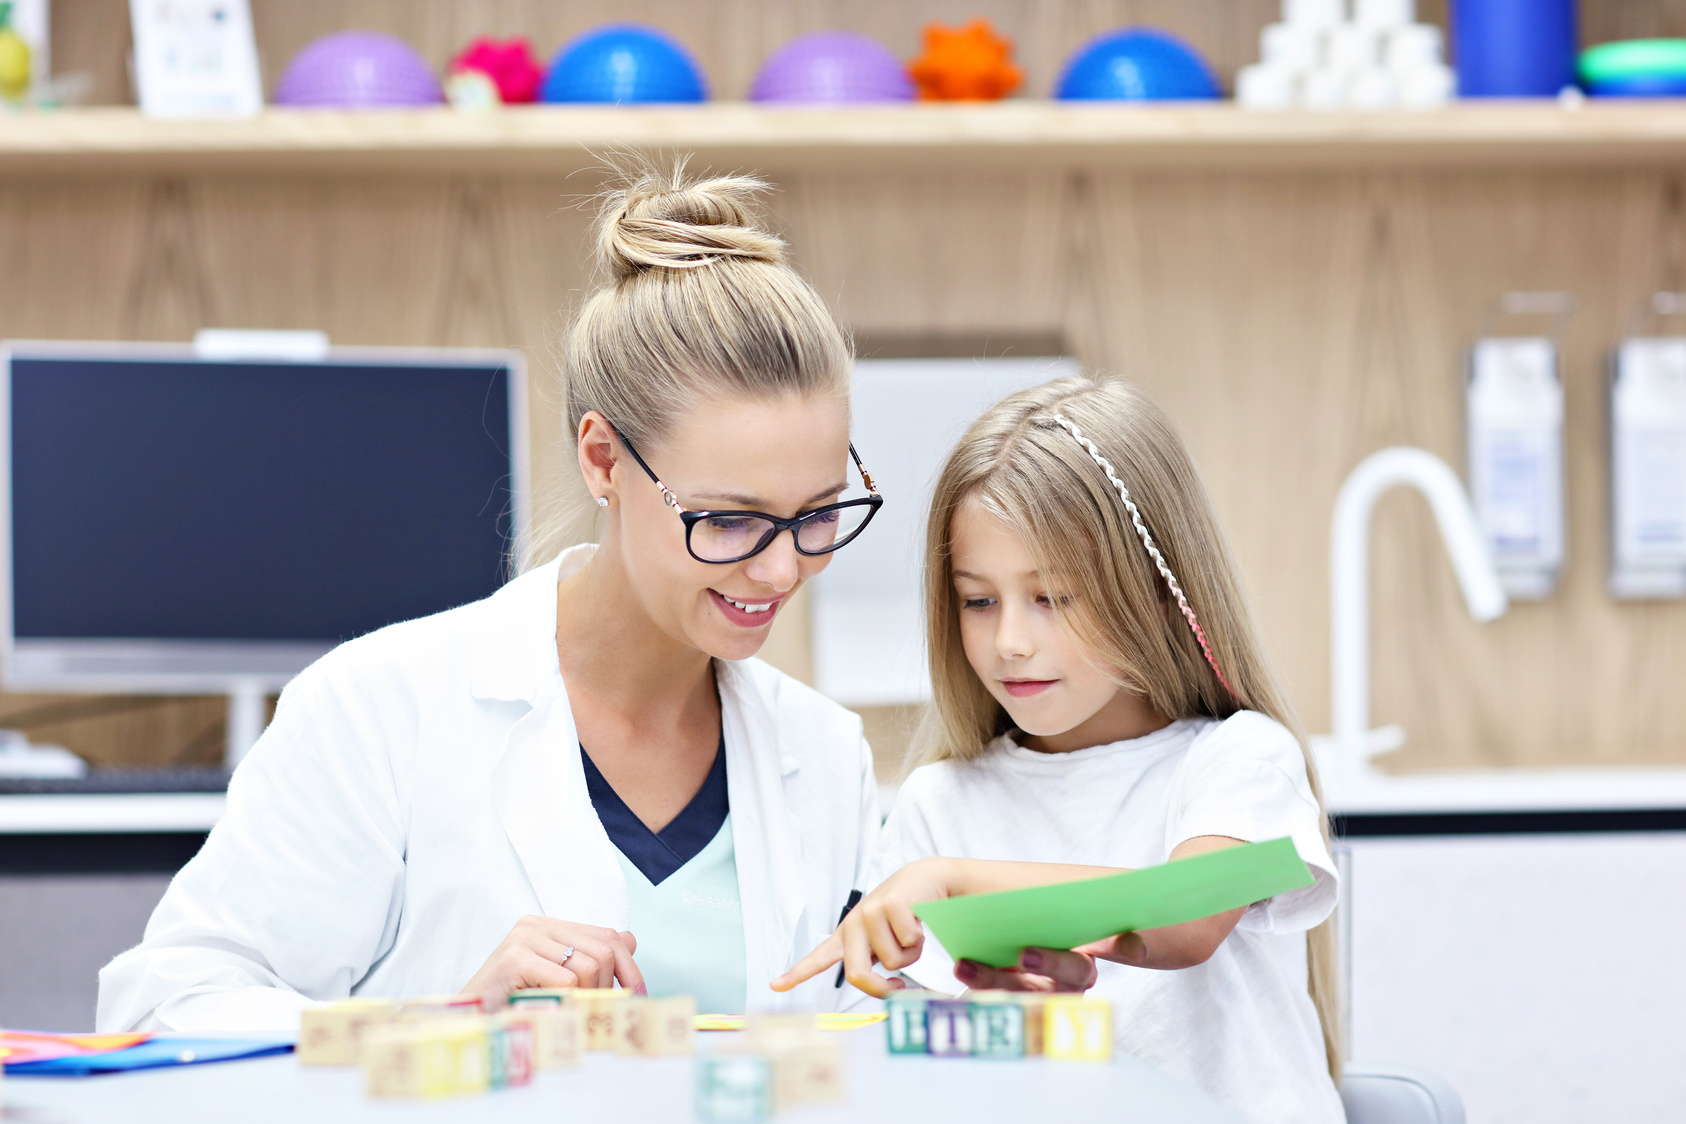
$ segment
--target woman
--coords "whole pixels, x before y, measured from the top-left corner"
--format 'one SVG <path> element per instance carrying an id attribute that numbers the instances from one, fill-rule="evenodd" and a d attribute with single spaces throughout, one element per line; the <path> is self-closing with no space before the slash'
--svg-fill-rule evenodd
<path id="1" fill-rule="evenodd" d="M 753 225 L 748 206 L 764 185 L 745 178 L 693 180 L 645 171 L 606 201 L 597 248 L 610 280 L 581 307 L 564 346 L 567 406 L 584 480 L 606 517 L 602 544 L 571 548 L 482 601 L 342 644 L 285 690 L 271 726 L 230 784 L 228 813 L 167 891 L 141 942 L 102 971 L 97 1024 L 104 1030 L 294 1028 L 304 1005 L 349 994 L 407 996 L 462 992 L 496 1000 L 517 987 L 613 986 L 697 996 L 704 1011 L 837 1006 L 863 997 L 819 980 L 793 1002 L 767 983 L 831 931 L 851 890 L 861 885 L 878 824 L 871 760 L 857 717 L 751 658 L 786 600 L 859 531 L 881 502 L 848 442 L 849 347 L 817 296 L 782 260 L 783 243 Z"/>

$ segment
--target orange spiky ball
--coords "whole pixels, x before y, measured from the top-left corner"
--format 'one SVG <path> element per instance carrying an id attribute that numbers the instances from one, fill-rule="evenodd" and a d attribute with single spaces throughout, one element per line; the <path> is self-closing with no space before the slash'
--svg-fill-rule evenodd
<path id="1" fill-rule="evenodd" d="M 924 53 L 909 66 L 909 74 L 916 84 L 921 100 L 992 100 L 1004 97 L 1019 87 L 1023 79 L 1023 72 L 1011 62 L 1014 41 L 997 33 L 987 19 L 979 18 L 958 29 L 932 23 L 924 27 Z"/>

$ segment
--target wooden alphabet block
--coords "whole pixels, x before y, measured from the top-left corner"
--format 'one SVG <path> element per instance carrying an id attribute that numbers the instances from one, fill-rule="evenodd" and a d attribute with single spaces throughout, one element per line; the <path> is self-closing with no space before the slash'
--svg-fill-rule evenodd
<path id="1" fill-rule="evenodd" d="M 893 1054 L 924 1054 L 929 1052 L 928 1016 L 927 1005 L 930 1000 L 945 997 L 936 992 L 910 989 L 892 993 L 886 1000 L 886 1030 L 888 1051 Z"/>
<path id="2" fill-rule="evenodd" d="M 1038 1056 L 1044 1054 L 1046 1018 L 1046 1006 L 1051 994 L 1040 992 L 1009 992 L 1023 1009 L 1024 1052 L 1025 1056 Z"/>
<path id="3" fill-rule="evenodd" d="M 300 1033 L 295 1052 L 301 1065 L 346 1066 L 358 1064 L 361 1043 L 367 1029 L 394 1021 L 397 1005 L 390 999 L 353 997 L 322 1006 L 307 1008 L 301 1014 Z"/>
<path id="4" fill-rule="evenodd" d="M 844 1095 L 842 1043 L 836 1036 L 816 1036 L 805 1039 L 784 1041 L 773 1046 L 767 1056 L 772 1065 L 773 1103 L 775 1112 L 783 1112 L 799 1105 L 842 1101 Z"/>
<path id="5" fill-rule="evenodd" d="M 479 1018 L 485 1013 L 478 997 L 458 996 L 435 996 L 406 999 L 399 1004 L 397 1020 L 403 1022 L 431 1021 L 443 1018 Z"/>
<path id="6" fill-rule="evenodd" d="M 1112 1054 L 1112 1019 L 1110 1002 L 1102 999 L 1056 996 L 1046 1003 L 1045 1051 L 1048 1057 L 1078 1060 L 1107 1060 Z"/>
<path id="7" fill-rule="evenodd" d="M 529 1084 L 535 1067 L 535 1035 L 532 1022 L 525 1014 L 511 1012 L 490 1019 L 488 1035 L 488 1083 L 491 1089 Z"/>
<path id="8" fill-rule="evenodd" d="M 970 993 L 972 1026 L 972 1052 L 975 1057 L 998 1058 L 1024 1057 L 1026 1009 L 1008 992 L 979 991 Z"/>
<path id="9" fill-rule="evenodd" d="M 615 1048 L 615 1010 L 618 1005 L 631 999 L 629 993 L 621 989 L 573 989 L 572 1001 L 580 1006 L 585 1022 L 585 1049 L 590 1050 L 609 1050 Z"/>
<path id="10" fill-rule="evenodd" d="M 516 990 L 508 994 L 507 1001 L 511 1006 L 535 1004 L 542 1005 L 562 1005 L 571 1001 L 577 989 L 565 988 L 530 988 Z"/>
<path id="11" fill-rule="evenodd" d="M 695 1040 L 694 1021 L 696 1012 L 694 998 L 688 995 L 662 998 L 634 998 L 623 1000 L 613 1008 L 615 1047 L 617 1053 L 640 1056 L 657 1056 L 693 1053 Z"/>
<path id="12" fill-rule="evenodd" d="M 930 1000 L 926 1005 L 928 1042 L 928 1052 L 934 1056 L 968 1056 L 972 1051 L 972 1033 L 971 1002 L 963 999 Z"/>
<path id="13" fill-rule="evenodd" d="M 772 1064 L 766 1057 L 744 1054 L 722 1054 L 699 1057 L 696 1070 L 695 1112 L 699 1119 L 723 1124 L 764 1120 L 773 1113 Z"/>
<path id="14" fill-rule="evenodd" d="M 434 1098 L 482 1092 L 488 1087 L 490 1054 L 488 1027 L 484 1021 L 454 1018 L 443 1021 L 398 1023 L 374 1028 L 365 1036 L 361 1062 L 368 1094 L 373 1097 Z"/>
<path id="15" fill-rule="evenodd" d="M 576 1004 L 529 1004 L 511 1009 L 511 1014 L 518 1014 L 532 1025 L 535 1069 L 546 1070 L 577 1066 L 582 1063 L 586 1037 L 583 1010 Z"/>

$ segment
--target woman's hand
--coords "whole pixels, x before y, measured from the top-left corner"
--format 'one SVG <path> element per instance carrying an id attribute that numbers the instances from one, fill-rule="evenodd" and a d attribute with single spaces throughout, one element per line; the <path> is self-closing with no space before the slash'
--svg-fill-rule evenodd
<path id="1" fill-rule="evenodd" d="M 480 998 L 483 1003 L 502 1002 L 511 991 L 523 988 L 610 988 L 617 980 L 626 989 L 642 995 L 647 988 L 633 958 L 637 943 L 632 933 L 536 916 L 521 917 L 509 934 L 462 989 L 462 994 Z"/>
<path id="2" fill-rule="evenodd" d="M 946 859 L 932 858 L 915 861 L 896 872 L 861 900 L 832 935 L 771 984 L 774 990 L 785 991 L 842 961 L 848 982 L 879 999 L 905 986 L 901 981 L 886 978 L 871 970 L 875 961 L 894 971 L 917 962 L 923 948 L 924 930 L 911 908 L 913 904 L 949 896 Z"/>

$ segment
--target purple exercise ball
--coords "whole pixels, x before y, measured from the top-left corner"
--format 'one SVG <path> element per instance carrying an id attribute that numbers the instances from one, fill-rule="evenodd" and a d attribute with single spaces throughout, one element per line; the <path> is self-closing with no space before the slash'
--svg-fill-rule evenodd
<path id="1" fill-rule="evenodd" d="M 370 32 L 348 31 L 319 38 L 294 56 L 275 87 L 274 103 L 282 106 L 361 108 L 435 105 L 444 101 L 441 83 L 423 58 L 410 46 L 391 36 Z"/>
<path id="2" fill-rule="evenodd" d="M 809 103 L 839 103 L 912 100 L 915 92 L 904 63 L 881 44 L 863 35 L 846 32 L 819 32 L 796 38 L 772 54 L 763 65 L 750 91 L 751 100 L 766 102 Z"/>

